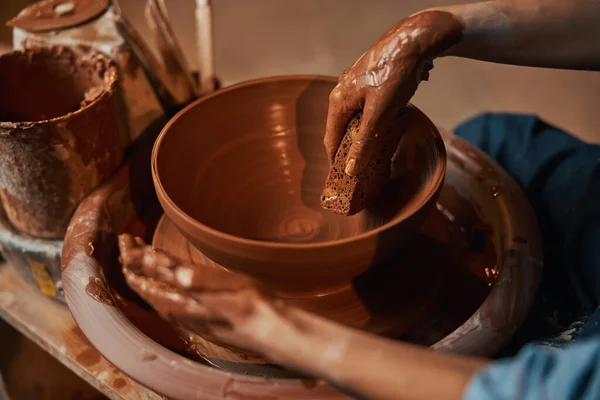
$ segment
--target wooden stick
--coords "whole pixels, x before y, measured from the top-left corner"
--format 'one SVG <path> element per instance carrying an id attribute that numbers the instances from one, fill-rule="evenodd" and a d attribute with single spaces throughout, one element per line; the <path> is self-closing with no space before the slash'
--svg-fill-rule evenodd
<path id="1" fill-rule="evenodd" d="M 215 70 L 214 47 L 212 12 L 211 4 L 210 0 L 196 0 L 196 7 L 195 11 L 196 23 L 196 35 L 197 53 L 200 75 L 200 94 L 206 94 L 215 90 L 215 85 L 216 77 Z"/>
<path id="2" fill-rule="evenodd" d="M 131 48 L 136 58 L 144 70 L 153 88 L 161 103 L 166 110 L 171 110 L 175 109 L 180 105 L 173 94 L 175 91 L 171 81 L 165 73 L 159 62 L 145 43 L 139 34 L 123 14 L 119 4 L 118 0 L 114 0 L 113 5 L 116 17 L 115 22 L 117 28 L 120 34 Z"/>
<path id="3" fill-rule="evenodd" d="M 172 26 L 169 20 L 167 10 L 163 0 L 148 0 L 145 7 L 146 20 L 156 36 L 159 50 L 163 59 L 168 74 L 176 81 L 178 86 L 180 86 L 183 98 L 181 103 L 186 103 L 193 99 L 197 94 L 197 86 L 195 82 L 190 68 L 179 43 L 173 31 Z"/>

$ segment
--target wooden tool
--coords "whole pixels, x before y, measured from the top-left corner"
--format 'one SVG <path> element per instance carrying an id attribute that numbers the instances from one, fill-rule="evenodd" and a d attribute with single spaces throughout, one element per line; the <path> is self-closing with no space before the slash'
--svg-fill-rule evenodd
<path id="1" fill-rule="evenodd" d="M 195 11 L 196 23 L 196 39 L 198 63 L 200 74 L 200 94 L 206 94 L 215 90 L 216 78 L 214 52 L 213 28 L 211 0 L 196 0 L 196 7 Z"/>

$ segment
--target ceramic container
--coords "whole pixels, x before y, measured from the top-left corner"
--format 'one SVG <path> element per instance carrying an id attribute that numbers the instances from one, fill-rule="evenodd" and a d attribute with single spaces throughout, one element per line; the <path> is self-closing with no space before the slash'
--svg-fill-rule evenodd
<path id="1" fill-rule="evenodd" d="M 319 199 L 329 167 L 323 144 L 329 94 L 336 83 L 336 78 L 314 76 L 285 76 L 255 80 L 232 86 L 196 101 L 177 114 L 164 128 L 156 142 L 152 156 L 152 171 L 156 192 L 166 214 L 197 249 L 221 266 L 250 275 L 281 293 L 314 292 L 330 290 L 347 285 L 352 278 L 379 262 L 386 260 L 400 250 L 405 240 L 417 231 L 434 205 L 443 182 L 446 165 L 446 153 L 439 132 L 431 121 L 414 106 L 410 107 L 411 116 L 395 159 L 392 179 L 385 188 L 385 202 L 351 217 L 337 216 L 320 208 Z"/>
<path id="2" fill-rule="evenodd" d="M 68 46 L 81 52 L 98 51 L 112 59 L 118 69 L 120 78 L 119 83 L 123 100 L 122 109 L 126 125 L 127 143 L 133 142 L 145 132 L 157 118 L 161 118 L 164 113 L 163 107 L 146 73 L 134 55 L 134 51 L 122 36 L 117 25 L 118 16 L 111 1 L 105 0 L 79 0 L 75 1 L 52 0 L 41 2 L 31 2 L 6 24 L 12 28 L 13 48 L 18 51 L 33 47 Z M 55 7 L 64 3 L 76 5 L 70 13 L 59 14 L 55 12 Z"/>
<path id="3" fill-rule="evenodd" d="M 31 236 L 48 239 L 62 239 L 72 214 L 81 200 L 116 171 L 122 162 L 126 139 L 119 110 L 118 77 L 117 69 L 109 58 L 94 52 L 82 57 L 67 47 L 53 46 L 11 52 L 0 56 L 0 199 L 8 220 L 18 231 Z"/>

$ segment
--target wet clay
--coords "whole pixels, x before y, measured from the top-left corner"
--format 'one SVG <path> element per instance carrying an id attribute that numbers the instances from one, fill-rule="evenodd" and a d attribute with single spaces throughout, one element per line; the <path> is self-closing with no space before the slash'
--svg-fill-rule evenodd
<path id="1" fill-rule="evenodd" d="M 121 389 L 126 386 L 127 382 L 122 378 L 118 378 L 113 382 L 113 386 L 117 389 Z"/>
<path id="2" fill-rule="evenodd" d="M 86 287 L 86 293 L 99 302 L 112 306 L 116 305 L 112 296 L 104 283 L 104 281 L 97 277 L 89 278 L 89 281 Z"/>
<path id="3" fill-rule="evenodd" d="M 101 356 L 94 348 L 90 348 L 78 354 L 75 358 L 76 362 L 82 365 L 83 367 L 88 368 L 96 364 L 101 361 Z"/>
<path id="4" fill-rule="evenodd" d="M 123 274 L 129 286 L 145 300 L 151 304 L 164 318 L 194 332 L 202 331 L 207 335 L 212 335 L 212 325 L 223 328 L 229 326 L 231 319 L 242 319 L 251 315 L 253 299 L 264 296 L 269 297 L 261 288 L 260 283 L 251 280 L 244 276 L 230 272 L 222 268 L 207 265 L 187 264 L 164 251 L 147 246 L 141 238 L 122 233 L 119 237 L 120 258 L 123 268 Z M 205 304 L 219 304 L 220 309 L 217 313 L 205 308 Z"/>
<path id="5" fill-rule="evenodd" d="M 109 59 L 97 52 L 84 57 L 63 46 L 16 51 L 0 56 L 0 199 L 10 222 L 18 230 L 31 236 L 45 238 L 62 238 L 74 209 L 87 194 L 116 171 L 123 158 L 122 130 L 117 91 L 117 69 Z"/>
<path id="6" fill-rule="evenodd" d="M 445 150 L 435 126 L 416 108 L 398 151 L 397 163 L 388 186 L 402 185 L 403 190 L 386 189 L 385 204 L 348 217 L 324 210 L 320 204 L 320 196 L 330 167 L 322 142 L 327 112 L 328 96 L 335 83 L 333 79 L 303 76 L 280 79 L 263 79 L 231 87 L 193 103 L 167 125 L 157 140 L 153 153 L 153 176 L 157 194 L 165 212 L 195 247 L 212 260 L 229 269 L 244 273 L 282 292 L 305 292 L 326 291 L 348 284 L 352 278 L 371 266 L 388 258 L 402 246 L 403 240 L 416 232 L 434 203 L 445 172 Z"/>
<path id="7" fill-rule="evenodd" d="M 123 274 L 117 270 L 112 270 L 107 279 L 109 283 L 108 287 L 110 296 L 114 301 L 113 305 L 144 334 L 167 349 L 196 362 L 205 363 L 204 359 L 191 349 L 189 342 L 186 340 L 187 336 L 171 324 L 164 319 L 146 304 L 133 291 L 121 289 L 125 286 Z M 139 353 L 137 358 L 141 361 L 146 362 L 151 362 L 157 359 L 158 356 L 152 352 L 143 350 Z"/>
<path id="8" fill-rule="evenodd" d="M 380 157 L 381 148 L 387 143 L 397 143 L 402 133 L 402 129 L 391 129 L 402 110 L 413 96 L 421 80 L 428 79 L 429 71 L 433 66 L 432 59 L 448 48 L 461 40 L 464 27 L 462 22 L 448 12 L 428 11 L 413 15 L 400 21 L 391 28 L 366 52 L 349 68 L 340 77 L 339 82 L 331 92 L 325 141 L 325 145 L 332 165 L 339 169 L 339 164 L 344 164 L 342 169 L 347 174 L 353 176 L 363 171 L 375 156 Z M 352 135 L 352 146 L 344 153 L 346 158 L 336 160 L 336 155 L 346 133 L 346 126 L 354 114 L 362 109 L 361 128 Z M 387 159 L 382 161 L 387 162 L 391 156 L 388 152 Z"/>
<path id="9" fill-rule="evenodd" d="M 99 16 L 107 10 L 110 3 L 110 0 L 41 0 L 23 9 L 19 15 L 5 23 L 9 26 L 33 32 L 39 32 L 62 29 L 82 24 L 90 20 Z"/>
<path id="10" fill-rule="evenodd" d="M 144 334 L 164 347 L 180 355 L 197 362 L 204 363 L 205 361 L 196 352 L 192 350 L 189 344 L 186 340 L 187 336 L 164 319 L 159 316 L 154 310 L 140 303 L 139 298 L 131 296 L 131 294 L 117 292 L 116 288 L 111 286 L 111 291 L 113 296 L 118 299 L 115 305 L 123 314 L 131 322 Z M 157 359 L 158 356 L 153 352 L 141 351 L 137 358 L 143 362 L 151 362 Z"/>

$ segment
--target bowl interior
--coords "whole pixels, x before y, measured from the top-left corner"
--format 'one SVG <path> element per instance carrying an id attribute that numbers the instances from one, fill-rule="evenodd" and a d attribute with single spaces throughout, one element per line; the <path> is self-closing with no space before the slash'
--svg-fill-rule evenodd
<path id="1" fill-rule="evenodd" d="M 320 197 L 329 167 L 323 143 L 329 94 L 335 84 L 335 79 L 308 77 L 286 77 L 251 82 L 228 89 L 194 103 L 172 120 L 157 142 L 153 161 L 157 179 L 169 200 L 185 214 L 206 227 L 233 236 L 264 242 L 289 243 L 319 243 L 356 236 L 392 221 L 399 221 L 417 211 L 439 187 L 443 174 L 443 145 L 430 121 L 415 108 L 410 109 L 416 115 L 403 138 L 395 159 L 393 178 L 384 189 L 385 195 L 377 206 L 377 212 L 365 211 L 351 217 L 338 216 L 321 208 Z"/>
<path id="2" fill-rule="evenodd" d="M 77 59 L 75 53 L 69 50 L 60 48 L 41 48 L 10 52 L 0 57 L 0 121 L 18 122 L 23 121 L 40 121 L 59 117 L 78 110 L 107 90 L 108 82 L 104 80 L 103 74 L 94 71 L 94 63 Z"/>

